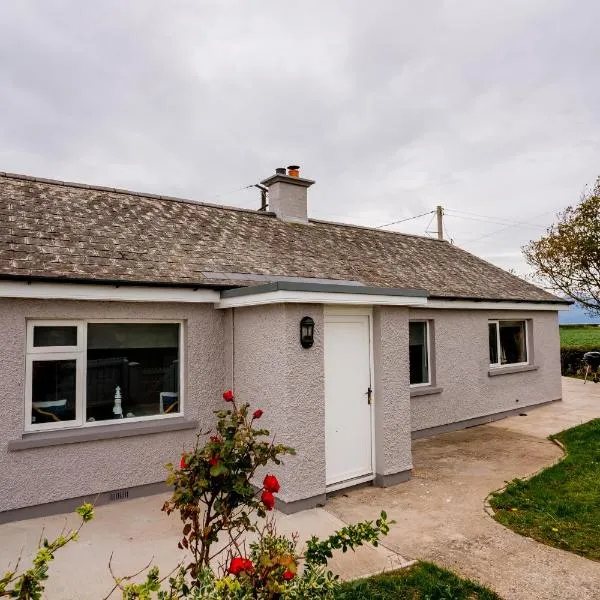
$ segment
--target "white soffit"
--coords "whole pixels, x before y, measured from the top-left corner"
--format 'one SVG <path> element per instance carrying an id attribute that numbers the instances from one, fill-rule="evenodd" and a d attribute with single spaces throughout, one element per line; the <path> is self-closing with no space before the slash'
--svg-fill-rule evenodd
<path id="1" fill-rule="evenodd" d="M 426 297 L 373 294 L 364 294 L 306 291 L 278 290 L 274 291 L 227 298 L 222 298 L 215 306 L 220 309 L 243 307 L 281 303 L 309 303 L 335 305 L 387 305 L 424 307 L 428 306 Z"/>
<path id="2" fill-rule="evenodd" d="M 105 285 L 70 283 L 28 282 L 14 281 L 0 281 L 0 297 L 9 298 L 54 299 L 118 301 L 155 302 L 215 303 L 219 301 L 220 296 L 218 291 L 204 288 L 188 288 L 118 285 Z"/>
<path id="3" fill-rule="evenodd" d="M 427 308 L 432 309 L 481 310 L 495 310 L 548 311 L 568 311 L 571 305 L 562 303 L 526 302 L 496 301 L 449 300 L 436 299 L 428 299 Z"/>

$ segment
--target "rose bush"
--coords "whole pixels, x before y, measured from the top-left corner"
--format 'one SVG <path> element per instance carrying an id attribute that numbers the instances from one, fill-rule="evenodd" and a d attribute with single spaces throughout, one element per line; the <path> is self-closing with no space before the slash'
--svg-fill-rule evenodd
<path id="1" fill-rule="evenodd" d="M 174 488 L 172 497 L 162 508 L 169 514 L 178 510 L 183 523 L 183 535 L 178 547 L 189 549 L 193 556 L 192 562 L 182 568 L 175 586 L 182 585 L 192 593 L 205 593 L 210 588 L 214 598 L 332 598 L 337 585 L 337 578 L 326 569 L 328 559 L 332 557 L 333 551 L 353 549 L 366 541 L 377 544 L 380 536 L 390 531 L 386 513 L 376 521 L 346 527 L 323 541 L 315 537 L 309 540 L 301 552 L 296 538 L 289 539 L 277 533 L 275 520 L 267 515 L 275 506 L 275 496 L 282 489 L 278 478 L 271 473 L 266 474 L 260 487 L 252 483 L 258 469 L 272 463 L 280 465 L 282 456 L 296 453 L 292 448 L 272 443 L 269 430 L 256 427 L 256 421 L 263 416 L 263 411 L 257 408 L 249 417 L 249 404 L 237 405 L 233 391 L 227 390 L 222 397 L 231 407 L 217 412 L 217 431 L 201 446 L 199 437 L 193 450 L 183 455 L 179 470 L 167 464 L 170 474 L 166 482 Z M 250 554 L 245 553 L 243 539 L 248 533 L 258 538 L 250 544 Z M 212 551 L 214 543 L 227 541 L 220 549 Z"/>
<path id="2" fill-rule="evenodd" d="M 224 401 L 230 404 L 231 408 L 217 411 L 217 429 L 205 443 L 201 443 L 202 435 L 198 436 L 195 447 L 181 457 L 178 470 L 172 464 L 166 465 L 170 473 L 166 481 L 173 489 L 172 497 L 164 504 L 163 509 L 168 515 L 177 510 L 183 522 L 182 536 L 178 547 L 191 550 L 193 560 L 187 567 L 193 579 L 200 570 L 209 567 L 212 561 L 221 554 L 233 553 L 237 550 L 238 539 L 246 532 L 256 532 L 255 523 L 249 518 L 253 513 L 262 518 L 275 507 L 274 489 L 280 487 L 277 479 L 273 475 L 265 477 L 266 486 L 257 493 L 252 481 L 258 468 L 263 467 L 270 463 L 280 464 L 282 455 L 294 454 L 294 449 L 273 443 L 268 430 L 255 427 L 256 411 L 250 418 L 248 403 L 238 407 L 231 389 L 223 393 Z M 213 554 L 211 547 L 223 534 L 231 545 L 232 550 L 227 546 Z"/>

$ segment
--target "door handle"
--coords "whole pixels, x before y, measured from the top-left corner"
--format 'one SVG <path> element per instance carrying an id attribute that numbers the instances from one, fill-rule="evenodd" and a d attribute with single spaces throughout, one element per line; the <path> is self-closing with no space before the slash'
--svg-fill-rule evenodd
<path id="1" fill-rule="evenodd" d="M 367 392 L 366 392 L 368 404 L 371 405 L 372 401 L 372 389 L 369 385 Z"/>

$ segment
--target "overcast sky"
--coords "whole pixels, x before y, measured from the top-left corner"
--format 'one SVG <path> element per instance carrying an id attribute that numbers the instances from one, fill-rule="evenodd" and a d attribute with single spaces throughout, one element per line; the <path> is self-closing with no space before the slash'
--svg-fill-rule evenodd
<path id="1" fill-rule="evenodd" d="M 318 181 L 309 191 L 309 212 L 313 217 L 376 226 L 430 211 L 439 203 L 447 208 L 446 228 L 455 243 L 503 267 L 526 272 L 519 247 L 542 234 L 557 210 L 577 201 L 584 187 L 600 175 L 600 79 L 598 75 L 600 3 L 594 0 L 470 0 L 283 1 L 102 0 L 94 3 L 74 0 L 4 0 L 0 22 L 0 170 L 173 195 L 252 208 L 259 207 L 259 191 L 238 189 L 261 180 L 280 166 L 300 163 L 303 175 Z M 430 215 L 391 228 L 423 235 Z"/>

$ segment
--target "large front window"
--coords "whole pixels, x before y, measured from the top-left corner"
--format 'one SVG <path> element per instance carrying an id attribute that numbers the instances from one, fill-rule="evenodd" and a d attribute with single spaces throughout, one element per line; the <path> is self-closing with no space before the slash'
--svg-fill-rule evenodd
<path id="1" fill-rule="evenodd" d="M 493 368 L 505 365 L 524 364 L 528 364 L 527 333 L 527 322 L 523 320 L 512 321 L 506 320 L 498 320 L 488 322 L 489 340 L 489 352 L 490 364 Z"/>
<path id="2" fill-rule="evenodd" d="M 410 384 L 414 386 L 428 385 L 431 383 L 430 374 L 429 324 L 427 321 L 409 321 L 409 350 Z"/>
<path id="3" fill-rule="evenodd" d="M 27 402 L 26 429 L 33 430 L 89 425 L 101 422 L 128 420 L 177 414 L 181 412 L 180 323 L 84 322 L 33 322 L 28 323 L 27 372 Z"/>

